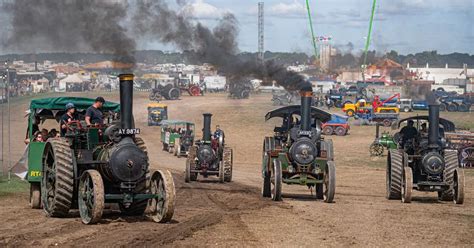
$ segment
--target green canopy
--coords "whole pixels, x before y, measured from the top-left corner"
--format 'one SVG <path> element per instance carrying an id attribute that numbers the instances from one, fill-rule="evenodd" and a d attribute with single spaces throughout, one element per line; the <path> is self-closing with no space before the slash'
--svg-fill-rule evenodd
<path id="1" fill-rule="evenodd" d="M 35 99 L 31 101 L 30 106 L 30 110 L 38 109 L 57 110 L 65 110 L 66 103 L 72 103 L 75 105 L 76 109 L 80 111 L 85 110 L 92 105 L 95 101 L 95 99 L 80 97 L 56 97 L 54 98 L 47 98 Z M 120 110 L 120 104 L 106 101 L 102 107 L 102 111 L 106 111 L 119 112 Z"/>
<path id="2" fill-rule="evenodd" d="M 162 120 L 161 123 L 162 126 L 173 125 L 182 125 L 189 124 L 194 125 L 194 123 L 186 121 L 178 120 Z"/>

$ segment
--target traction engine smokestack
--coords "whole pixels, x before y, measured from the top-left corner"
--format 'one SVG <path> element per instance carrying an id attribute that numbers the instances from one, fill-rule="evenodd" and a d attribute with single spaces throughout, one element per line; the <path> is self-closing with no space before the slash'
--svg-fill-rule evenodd
<path id="1" fill-rule="evenodd" d="M 211 141 L 211 120 L 212 114 L 210 113 L 204 113 L 203 115 L 204 119 L 203 128 L 203 140 L 206 141 Z"/>
<path id="2" fill-rule="evenodd" d="M 119 74 L 120 86 L 120 104 L 121 124 L 121 128 L 126 129 L 130 129 L 134 127 L 132 125 L 133 121 L 132 117 L 133 103 L 133 84 L 134 74 Z"/>
<path id="3" fill-rule="evenodd" d="M 311 91 L 306 90 L 302 90 L 300 91 L 301 101 L 301 130 L 304 131 L 310 131 L 311 129 L 311 105 L 313 96 L 313 92 Z"/>
<path id="4" fill-rule="evenodd" d="M 430 105 L 429 106 L 429 135 L 428 140 L 430 149 L 431 148 L 437 148 L 439 147 L 438 143 L 439 135 L 439 108 L 440 106 L 436 104 L 432 104 Z"/>

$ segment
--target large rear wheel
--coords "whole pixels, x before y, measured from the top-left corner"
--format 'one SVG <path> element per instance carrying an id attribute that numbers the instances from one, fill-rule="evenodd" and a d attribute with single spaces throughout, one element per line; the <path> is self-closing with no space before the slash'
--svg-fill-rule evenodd
<path id="1" fill-rule="evenodd" d="M 224 172 L 224 178 L 225 182 L 230 182 L 232 181 L 233 163 L 233 151 L 231 148 L 227 147 L 225 147 L 223 153 Z"/>
<path id="2" fill-rule="evenodd" d="M 281 162 L 277 159 L 276 158 L 273 162 L 273 168 L 271 177 L 270 182 L 271 180 L 271 197 L 273 201 L 281 201 L 282 199 L 281 195 L 282 185 L 282 183 Z"/>
<path id="3" fill-rule="evenodd" d="M 387 199 L 401 199 L 402 173 L 403 175 L 403 151 L 399 150 L 391 149 L 389 152 L 387 159 L 386 180 L 386 195 Z"/>
<path id="4" fill-rule="evenodd" d="M 153 172 L 151 177 L 150 184 L 150 193 L 159 197 L 148 200 L 148 211 L 147 215 L 154 221 L 160 223 L 165 223 L 171 221 L 172 217 L 174 213 L 175 197 L 175 188 L 174 181 L 172 175 L 169 171 L 163 171 L 159 170 Z"/>
<path id="5" fill-rule="evenodd" d="M 404 203 L 409 203 L 411 202 L 413 187 L 413 176 L 411 167 L 404 167 L 404 171 L 403 176 L 401 191 L 401 201 Z"/>
<path id="6" fill-rule="evenodd" d="M 86 170 L 82 175 L 80 179 L 78 194 L 78 202 L 81 219 L 84 224 L 95 224 L 101 219 L 105 203 L 104 187 L 103 183 L 102 178 L 99 172 L 95 170 Z"/>
<path id="7" fill-rule="evenodd" d="M 191 181 L 196 181 L 197 179 L 198 174 L 190 171 L 195 169 L 196 148 L 197 147 L 193 146 L 189 148 L 189 152 L 188 156 L 186 160 L 185 178 L 185 182 L 189 183 Z"/>
<path id="8" fill-rule="evenodd" d="M 45 144 L 45 152 L 43 156 L 43 175 L 41 187 L 42 205 L 47 215 L 53 217 L 65 217 L 68 213 L 71 207 L 74 187 L 74 179 L 73 156 L 72 152 L 66 140 L 61 138 L 62 139 L 53 139 Z"/>
<path id="9" fill-rule="evenodd" d="M 323 185 L 322 183 L 323 189 L 323 196 L 324 202 L 328 203 L 332 203 L 334 200 L 336 180 L 336 171 L 334 161 L 328 161 L 327 163 L 326 170 L 323 177 Z"/>
<path id="10" fill-rule="evenodd" d="M 454 177 L 455 171 L 459 166 L 458 154 L 456 150 L 445 150 L 444 156 L 445 164 L 445 168 L 443 172 L 443 181 L 450 186 L 449 187 L 448 189 L 440 192 L 438 192 L 438 199 L 442 201 L 452 201 L 453 199 L 453 187 Z"/>

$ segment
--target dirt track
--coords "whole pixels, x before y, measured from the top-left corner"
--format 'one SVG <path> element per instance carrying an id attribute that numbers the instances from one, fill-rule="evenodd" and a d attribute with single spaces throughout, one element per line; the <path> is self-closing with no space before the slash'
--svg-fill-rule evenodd
<path id="1" fill-rule="evenodd" d="M 78 246 L 119 245 L 216 246 L 350 246 L 474 246 L 474 191 L 471 186 L 474 182 L 474 172 L 466 173 L 466 199 L 464 205 L 457 206 L 450 202 L 438 202 L 434 194 L 416 192 L 412 204 L 403 204 L 398 201 L 389 201 L 384 198 L 385 188 L 385 158 L 369 158 L 368 147 L 373 139 L 374 127 L 353 127 L 348 137 L 334 137 L 337 174 L 336 204 L 327 204 L 311 199 L 309 189 L 298 186 L 283 186 L 284 201 L 276 203 L 260 197 L 260 171 L 261 149 L 263 137 L 270 134 L 275 123 L 264 123 L 263 115 L 272 108 L 269 95 L 257 95 L 248 100 L 229 100 L 223 95 L 214 95 L 203 97 L 184 97 L 182 101 L 170 102 L 170 118 L 194 121 L 197 125 L 196 130 L 201 130 L 202 112 L 214 113 L 213 125 L 218 124 L 225 130 L 228 144 L 234 148 L 234 182 L 227 184 L 219 184 L 210 179 L 185 185 L 183 177 L 185 158 L 178 159 L 162 151 L 157 127 L 150 128 L 145 125 L 147 99 L 143 93 L 135 101 L 135 115 L 142 128 L 142 136 L 147 144 L 153 168 L 168 168 L 173 172 L 177 193 L 176 212 L 171 224 L 156 224 L 140 218 L 121 217 L 111 210 L 100 224 L 91 226 L 83 225 L 75 212 L 71 213 L 71 218 L 61 219 L 45 218 L 41 210 L 28 209 L 27 193 L 0 199 L 0 245 L 25 246 L 73 245 Z M 13 140 L 19 140 L 12 148 L 16 157 L 20 156 L 24 147 L 22 143 L 25 127 L 22 111 L 26 109 L 26 103 L 15 105 Z M 105 96 L 109 99 L 117 101 L 117 96 Z"/>

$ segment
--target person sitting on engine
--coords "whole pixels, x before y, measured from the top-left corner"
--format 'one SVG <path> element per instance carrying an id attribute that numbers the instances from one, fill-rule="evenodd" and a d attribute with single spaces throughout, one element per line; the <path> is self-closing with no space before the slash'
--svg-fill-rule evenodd
<path id="1" fill-rule="evenodd" d="M 428 132 L 427 123 L 423 123 L 421 126 L 421 128 L 419 132 L 422 137 L 426 137 L 428 134 Z"/>
<path id="2" fill-rule="evenodd" d="M 35 142 L 45 142 L 45 140 L 42 133 L 43 132 L 37 131 L 34 135 L 35 138 L 34 139 Z"/>
<path id="3" fill-rule="evenodd" d="M 413 139 L 417 136 L 418 132 L 416 128 L 414 126 L 414 122 L 413 120 L 409 120 L 407 123 L 407 126 L 403 127 L 400 132 L 402 138 L 402 142 L 401 145 L 404 146 L 407 141 Z"/>
<path id="4" fill-rule="evenodd" d="M 41 131 L 41 133 L 43 141 L 46 141 L 48 139 L 48 135 L 49 133 L 47 129 L 45 128 L 44 127 Z"/>
<path id="5" fill-rule="evenodd" d="M 62 136 L 62 137 L 66 134 L 67 130 L 67 123 L 77 120 L 75 113 L 75 107 L 73 103 L 67 103 L 66 106 L 66 113 L 61 116 L 60 123 L 60 136 Z"/>
<path id="6" fill-rule="evenodd" d="M 98 125 L 102 125 L 103 123 L 103 114 L 101 110 L 100 110 L 105 102 L 105 99 L 100 96 L 95 99 L 95 100 L 94 104 L 87 109 L 86 112 L 85 117 L 85 121 L 88 126 Z"/>
<path id="7" fill-rule="evenodd" d="M 51 138 L 55 138 L 59 137 L 59 134 L 55 128 L 54 128 L 50 130 L 48 135 L 48 139 Z"/>

